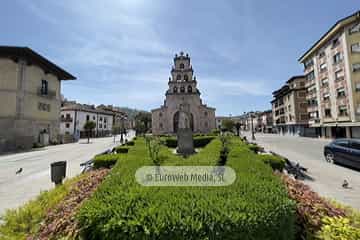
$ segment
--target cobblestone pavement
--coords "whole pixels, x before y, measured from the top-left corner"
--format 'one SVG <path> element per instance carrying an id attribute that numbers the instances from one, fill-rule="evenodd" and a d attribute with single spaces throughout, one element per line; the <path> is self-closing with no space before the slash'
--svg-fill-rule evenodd
<path id="1" fill-rule="evenodd" d="M 330 140 L 310 138 L 289 136 L 282 136 L 274 134 L 263 134 L 255 133 L 256 138 L 255 142 L 262 146 L 268 151 L 270 150 L 286 157 L 292 161 L 298 162 L 303 166 L 308 168 L 308 175 L 313 179 L 305 180 L 305 183 L 312 187 L 313 190 L 317 192 L 322 196 L 331 198 L 360 210 L 360 171 L 338 165 L 330 164 L 325 161 L 323 154 L 323 148 Z M 342 182 L 346 179 L 350 184 L 351 189 L 346 189 L 342 188 Z M 251 136 L 249 132 L 244 132 L 248 140 L 251 141 Z"/>
<path id="2" fill-rule="evenodd" d="M 50 146 L 37 150 L 28 152 L 5 155 L 0 156 L 0 215 L 4 213 L 5 209 L 12 208 L 19 206 L 38 195 L 41 191 L 49 189 L 55 186 L 50 179 L 50 163 L 57 161 L 67 161 L 67 168 L 66 177 L 73 177 L 77 175 L 81 172 L 80 163 L 90 160 L 93 156 L 113 147 L 119 144 L 119 137 L 117 137 L 115 145 L 113 142 L 113 137 L 108 137 L 104 138 L 91 139 L 91 143 L 87 144 L 87 139 L 82 139 L 77 143 L 73 143 L 54 146 Z M 15 173 L 19 168 L 23 168 L 23 172 L 17 175 Z M 133 138 L 134 132 L 130 131 L 127 138 Z"/>

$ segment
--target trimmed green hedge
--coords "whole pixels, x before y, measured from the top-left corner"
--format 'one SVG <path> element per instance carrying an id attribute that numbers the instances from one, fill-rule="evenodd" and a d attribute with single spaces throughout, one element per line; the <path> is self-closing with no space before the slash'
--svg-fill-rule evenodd
<path id="1" fill-rule="evenodd" d="M 196 148 L 200 148 L 204 147 L 208 144 L 214 139 L 215 139 L 215 136 L 198 136 L 194 137 L 194 147 Z M 176 148 L 177 146 L 177 139 L 174 137 L 167 137 L 169 138 L 165 138 L 164 142 L 167 147 L 172 148 Z"/>
<path id="2" fill-rule="evenodd" d="M 134 146 L 135 142 L 132 140 L 133 141 L 129 141 L 125 143 L 125 145 L 132 146 Z"/>
<path id="3" fill-rule="evenodd" d="M 233 138 L 230 147 L 227 164 L 235 170 L 237 177 L 232 185 L 224 187 L 142 187 L 135 181 L 135 173 L 138 168 L 152 164 L 147 152 L 144 139 L 138 138 L 135 145 L 121 162 L 121 164 L 116 164 L 111 173 L 98 188 L 92 196 L 81 208 L 77 216 L 84 239 L 167 239 L 203 239 L 294 240 L 295 203 L 288 198 L 286 189 L 280 179 L 272 173 L 272 169 L 267 165 L 243 143 L 239 139 Z M 163 147 L 159 154 L 165 158 L 164 165 L 216 165 L 218 160 L 221 147 L 221 142 L 217 138 L 209 144 L 200 152 L 185 159 L 179 156 L 172 154 L 170 149 Z"/>
<path id="4" fill-rule="evenodd" d="M 281 172 L 282 172 L 285 166 L 285 160 L 282 158 L 274 155 L 268 154 L 262 154 L 258 156 L 260 157 L 260 158 L 265 164 L 269 164 L 272 168 L 273 170 L 277 170 Z"/>
<path id="5" fill-rule="evenodd" d="M 102 168 L 102 167 L 106 168 L 110 168 L 111 166 L 115 165 L 115 164 L 120 157 L 121 154 L 101 154 L 103 155 L 99 155 L 95 156 L 93 165 L 95 169 Z"/>
<path id="6" fill-rule="evenodd" d="M 116 153 L 128 153 L 129 149 L 129 147 L 126 147 L 121 145 L 116 147 L 115 148 Z"/>

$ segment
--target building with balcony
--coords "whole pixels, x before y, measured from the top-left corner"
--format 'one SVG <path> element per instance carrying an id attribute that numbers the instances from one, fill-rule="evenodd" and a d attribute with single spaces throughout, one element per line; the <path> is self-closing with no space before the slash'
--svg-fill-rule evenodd
<path id="1" fill-rule="evenodd" d="M 75 103 L 73 104 L 66 104 L 61 108 L 60 121 L 61 119 L 60 129 L 60 133 L 62 137 L 62 141 L 65 142 L 75 141 L 81 138 L 86 138 L 88 133 L 85 131 L 84 126 L 87 121 L 93 121 L 96 125 L 94 130 L 91 134 L 91 137 L 101 137 L 111 135 L 114 121 L 114 116 L 117 114 L 112 111 L 99 108 L 97 108 L 93 105 Z"/>
<path id="2" fill-rule="evenodd" d="M 26 47 L 20 47 L 0 46 L 0 132 L 0 152 L 31 148 L 34 143 L 41 143 L 45 144 L 58 141 L 60 121 L 59 117 L 61 100 L 61 80 L 72 80 L 76 79 L 75 77 L 41 55 Z"/>
<path id="3" fill-rule="evenodd" d="M 306 98 L 305 77 L 301 75 L 292 77 L 286 82 L 286 84 L 279 89 L 273 92 L 273 99 L 271 102 L 272 106 L 272 110 L 274 130 L 278 133 L 302 136 L 305 136 L 309 134 L 307 130 L 308 123 L 307 104 Z"/>
<path id="4" fill-rule="evenodd" d="M 309 126 L 316 130 L 317 136 L 328 137 L 351 137 L 360 138 L 360 11 L 352 15 L 338 21 L 308 50 L 301 56 L 299 60 L 304 66 L 304 72 L 306 77 L 306 81 L 309 121 Z"/>

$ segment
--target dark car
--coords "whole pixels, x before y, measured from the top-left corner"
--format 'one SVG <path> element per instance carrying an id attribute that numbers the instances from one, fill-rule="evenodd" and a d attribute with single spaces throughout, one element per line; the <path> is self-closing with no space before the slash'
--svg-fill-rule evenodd
<path id="1" fill-rule="evenodd" d="M 338 163 L 359 169 L 360 169 L 360 140 L 352 139 L 336 139 L 324 147 L 324 152 L 325 158 L 328 162 L 333 163 Z"/>

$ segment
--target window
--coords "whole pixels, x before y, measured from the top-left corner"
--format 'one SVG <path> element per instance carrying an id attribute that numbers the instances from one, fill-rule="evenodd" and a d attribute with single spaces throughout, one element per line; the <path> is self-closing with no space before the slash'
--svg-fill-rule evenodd
<path id="1" fill-rule="evenodd" d="M 318 111 L 313 111 L 315 112 L 310 112 L 309 114 L 309 118 L 312 119 L 317 119 L 319 116 Z"/>
<path id="2" fill-rule="evenodd" d="M 86 121 L 89 121 L 90 120 L 90 116 L 88 115 L 86 115 Z"/>
<path id="3" fill-rule="evenodd" d="M 208 126 L 208 122 L 205 122 L 205 128 L 209 127 Z"/>
<path id="4" fill-rule="evenodd" d="M 43 95 L 47 95 L 48 93 L 48 81 L 46 80 L 41 80 L 41 94 Z"/>
<path id="5" fill-rule="evenodd" d="M 335 39 L 333 39 L 332 42 L 332 48 L 333 48 L 339 45 L 340 43 L 339 39 L 337 38 Z"/>
<path id="6" fill-rule="evenodd" d="M 70 124 L 68 123 L 66 123 L 65 126 L 66 128 L 70 128 Z"/>
<path id="7" fill-rule="evenodd" d="M 341 53 L 339 52 L 340 53 L 336 53 L 333 57 L 333 63 L 336 64 L 340 63 L 342 61 L 343 57 Z"/>
<path id="8" fill-rule="evenodd" d="M 355 88 L 356 92 L 360 92 L 360 83 L 356 83 L 356 84 Z"/>
<path id="9" fill-rule="evenodd" d="M 311 106 L 317 106 L 318 104 L 316 98 L 314 98 L 309 100 L 308 101 L 308 105 Z"/>
<path id="10" fill-rule="evenodd" d="M 102 123 L 100 123 L 99 126 L 99 128 L 102 128 Z"/>
<path id="11" fill-rule="evenodd" d="M 107 127 L 107 125 L 104 125 L 104 129 L 108 128 Z"/>
<path id="12" fill-rule="evenodd" d="M 360 70 L 360 63 L 356 63 L 352 65 L 353 71 L 354 72 L 359 72 Z"/>
<path id="13" fill-rule="evenodd" d="M 347 107 L 345 106 L 339 106 L 339 116 L 348 116 L 347 109 Z"/>
<path id="14" fill-rule="evenodd" d="M 319 58 L 321 58 L 325 56 L 325 52 L 323 51 L 322 50 L 319 54 Z"/>
<path id="15" fill-rule="evenodd" d="M 339 146 L 346 147 L 348 147 L 348 141 L 346 140 L 337 140 L 333 143 Z"/>
<path id="16" fill-rule="evenodd" d="M 344 87 L 340 87 L 342 88 L 337 89 L 337 97 L 339 98 L 340 97 L 344 97 L 345 95 L 345 91 Z"/>
<path id="17" fill-rule="evenodd" d="M 176 80 L 181 80 L 181 75 L 179 73 L 176 78 Z"/>
<path id="18" fill-rule="evenodd" d="M 325 78 L 321 80 L 321 83 L 323 87 L 325 87 L 329 86 L 329 82 L 328 78 Z"/>
<path id="19" fill-rule="evenodd" d="M 190 86 L 188 86 L 188 92 L 191 93 L 192 91 L 192 87 Z"/>
<path id="20" fill-rule="evenodd" d="M 327 64 L 326 63 L 322 63 L 320 66 L 320 72 L 323 72 L 327 70 Z"/>
<path id="21" fill-rule="evenodd" d="M 182 62 L 180 65 L 180 69 L 184 69 L 184 64 Z"/>
<path id="22" fill-rule="evenodd" d="M 160 130 L 161 129 L 163 128 L 163 124 L 161 122 L 159 125 Z"/>
<path id="23" fill-rule="evenodd" d="M 329 118 L 330 116 L 331 118 L 331 109 L 325 109 L 324 113 L 325 111 L 325 117 Z"/>
<path id="24" fill-rule="evenodd" d="M 206 110 L 204 113 L 205 116 L 208 116 L 208 112 Z"/>
<path id="25" fill-rule="evenodd" d="M 104 118 L 100 117 L 100 121 L 104 120 L 102 119 Z"/>
<path id="26" fill-rule="evenodd" d="M 344 74 L 343 70 L 337 70 L 339 71 L 335 72 L 335 80 L 339 80 L 337 81 L 342 80 L 344 79 Z"/>
<path id="27" fill-rule="evenodd" d="M 301 114 L 300 117 L 301 120 L 307 120 L 308 119 L 308 115 L 306 114 Z"/>
<path id="28" fill-rule="evenodd" d="M 107 119 L 108 118 L 104 117 L 104 123 L 107 123 Z"/>
<path id="29" fill-rule="evenodd" d="M 306 79 L 309 81 L 313 80 L 315 78 L 315 74 L 314 71 L 309 72 L 306 76 Z"/>
<path id="30" fill-rule="evenodd" d="M 180 92 L 183 93 L 185 92 L 185 87 L 183 86 L 180 87 Z"/>
<path id="31" fill-rule="evenodd" d="M 349 33 L 350 35 L 356 33 L 360 32 L 360 23 L 358 23 L 356 24 L 349 29 Z"/>
<path id="32" fill-rule="evenodd" d="M 360 53 L 360 42 L 356 43 L 351 45 L 351 52 L 356 53 Z"/>
<path id="33" fill-rule="evenodd" d="M 163 116 L 161 111 L 159 114 L 159 117 L 162 117 Z"/>
<path id="34" fill-rule="evenodd" d="M 173 90 L 174 93 L 177 93 L 178 92 L 178 88 L 176 87 L 174 87 Z"/>
<path id="35" fill-rule="evenodd" d="M 186 81 L 190 80 L 188 78 L 188 75 L 184 75 L 184 80 Z"/>
<path id="36" fill-rule="evenodd" d="M 325 101 L 329 101 L 330 99 L 330 94 L 328 93 L 324 93 L 323 96 L 323 100 Z"/>
<path id="37" fill-rule="evenodd" d="M 298 97 L 305 97 L 306 96 L 306 92 L 305 91 L 301 91 L 299 92 L 298 93 Z"/>
<path id="38" fill-rule="evenodd" d="M 360 142 L 356 141 L 351 141 L 351 148 L 358 150 L 360 150 Z"/>
<path id="39" fill-rule="evenodd" d="M 304 68 L 306 69 L 314 65 L 313 59 L 310 59 L 304 62 Z"/>
<path id="40" fill-rule="evenodd" d="M 303 81 L 301 81 L 300 84 L 301 87 L 304 87 L 305 86 L 305 82 Z"/>
<path id="41" fill-rule="evenodd" d="M 302 109 L 307 108 L 307 103 L 305 102 L 303 102 L 299 104 L 300 108 L 304 108 Z"/>
<path id="42" fill-rule="evenodd" d="M 97 119 L 95 118 L 97 117 L 93 116 L 93 120 Z"/>

